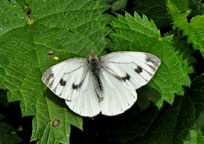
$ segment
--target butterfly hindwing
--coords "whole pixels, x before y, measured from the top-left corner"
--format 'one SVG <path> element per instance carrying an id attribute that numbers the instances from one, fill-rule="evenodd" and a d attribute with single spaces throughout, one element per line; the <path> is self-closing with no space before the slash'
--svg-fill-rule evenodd
<path id="1" fill-rule="evenodd" d="M 92 71 L 88 71 L 88 72 L 85 78 L 83 83 L 78 91 L 75 91 L 79 93 L 78 96 L 79 94 L 78 98 L 71 101 L 66 100 L 66 104 L 68 105 L 71 110 L 78 114 L 82 116 L 89 117 L 93 117 L 99 114 L 100 113 L 99 100 L 96 94 L 94 85 L 93 80 L 93 76 L 91 72 Z"/>
<path id="2" fill-rule="evenodd" d="M 101 114 L 106 115 L 111 116 L 120 114 L 122 113 L 131 107 L 137 99 L 137 94 L 135 88 L 131 87 L 128 87 L 124 86 L 123 82 L 120 81 L 124 81 L 117 78 L 107 71 L 103 69 L 101 71 L 101 79 L 103 86 L 103 90 L 104 95 L 103 99 L 100 103 Z"/>

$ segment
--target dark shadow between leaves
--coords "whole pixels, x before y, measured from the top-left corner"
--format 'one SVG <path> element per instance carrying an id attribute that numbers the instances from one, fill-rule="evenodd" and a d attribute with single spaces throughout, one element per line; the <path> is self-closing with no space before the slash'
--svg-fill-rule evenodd
<path id="1" fill-rule="evenodd" d="M 158 91 L 153 88 L 152 88 L 147 85 L 137 90 L 138 96 L 137 105 L 143 110 L 149 107 L 151 102 L 154 102 L 152 103 L 157 104 L 161 97 L 161 95 Z"/>
<path id="2" fill-rule="evenodd" d="M 138 102 L 134 104 L 135 105 L 121 115 L 108 117 L 108 116 L 99 115 L 93 118 L 88 118 L 84 117 L 83 119 L 84 125 L 83 127 L 84 131 L 82 132 L 79 130 L 73 127 L 72 129 L 71 138 L 71 143 L 94 144 L 96 143 L 101 144 L 108 143 L 106 144 L 117 143 L 127 143 L 132 140 L 138 137 L 144 136 L 150 127 L 152 123 L 157 117 L 160 111 L 158 109 L 155 105 L 151 103 L 151 101 L 155 103 L 159 100 L 161 96 L 160 95 L 157 91 L 150 87 L 146 86 L 137 91 L 138 93 Z M 140 103 L 139 107 L 138 103 Z"/>

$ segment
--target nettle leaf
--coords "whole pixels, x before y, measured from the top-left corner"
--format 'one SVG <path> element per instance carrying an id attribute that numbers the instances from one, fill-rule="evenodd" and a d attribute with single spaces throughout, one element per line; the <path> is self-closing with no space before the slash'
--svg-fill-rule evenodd
<path id="1" fill-rule="evenodd" d="M 121 11 L 124 10 L 125 6 L 126 8 L 127 2 L 129 0 L 107 0 L 108 3 L 112 5 L 111 8 L 111 12 Z"/>
<path id="2" fill-rule="evenodd" d="M 179 50 L 179 52 L 183 54 L 183 58 L 186 59 L 188 59 L 189 63 L 196 63 L 196 59 L 192 56 L 194 52 L 192 48 L 191 50 L 191 45 L 189 44 L 187 44 L 187 42 L 183 37 L 179 35 L 180 36 L 175 36 L 174 39 L 174 44 L 175 48 Z"/>
<path id="3" fill-rule="evenodd" d="M 133 10 L 138 12 L 140 15 L 144 14 L 150 18 L 154 20 L 155 24 L 159 27 L 165 27 L 170 26 L 171 22 L 171 15 L 168 13 L 166 4 L 166 0 L 145 0 L 145 2 L 141 0 L 137 0 L 139 1 L 133 1 L 134 5 Z"/>
<path id="4" fill-rule="evenodd" d="M 190 135 L 188 139 L 184 141 L 184 144 L 203 144 L 204 142 L 204 137 L 201 131 L 199 130 L 195 131 L 197 130 L 191 130 L 190 133 Z"/>
<path id="5" fill-rule="evenodd" d="M 192 44 L 193 44 L 193 48 L 196 50 L 200 50 L 201 53 L 204 58 L 204 27 L 200 24 L 204 23 L 204 16 L 195 16 L 197 17 L 193 17 L 190 22 L 188 26 L 189 27 L 184 28 L 184 35 L 187 35 L 188 37 L 188 42 Z"/>
<path id="6" fill-rule="evenodd" d="M 204 27 L 200 24 L 204 23 L 204 16 L 196 16 L 191 19 L 190 22 L 188 22 L 187 17 L 188 16 L 190 12 L 188 9 L 188 1 L 186 0 L 178 1 L 180 2 L 173 0 L 168 0 L 167 5 L 171 14 L 173 18 L 173 20 L 174 26 L 184 31 L 183 35 L 186 36 L 188 36 L 188 43 L 190 43 L 192 44 L 194 49 L 196 50 L 200 50 L 201 53 L 204 57 Z M 181 3 L 183 4 L 180 4 Z"/>
<path id="7" fill-rule="evenodd" d="M 121 115 L 120 117 L 116 118 L 109 124 L 111 128 L 110 132 L 111 136 L 111 143 L 133 144 L 137 143 L 138 144 L 181 144 L 189 138 L 189 133 L 193 130 L 202 130 L 203 132 L 204 126 L 203 122 L 204 120 L 204 73 L 195 79 L 192 83 L 191 87 L 187 88 L 186 92 L 184 96 L 177 96 L 173 104 L 165 104 L 159 111 L 153 106 L 149 107 L 145 110 L 141 112 L 131 109 L 132 111 L 128 114 Z"/>
<path id="8" fill-rule="evenodd" d="M 190 15 L 194 16 L 197 15 L 202 15 L 204 12 L 204 3 L 203 5 L 202 0 L 189 0 L 189 8 L 192 10 Z"/>
<path id="9" fill-rule="evenodd" d="M 152 79 L 148 85 L 152 89 L 154 89 L 155 93 L 151 91 L 148 92 L 148 97 L 159 97 L 155 94 L 159 93 L 161 98 L 156 103 L 158 107 L 161 107 L 164 100 L 171 104 L 173 103 L 174 99 L 174 94 L 178 94 L 183 95 L 184 93 L 182 86 L 190 86 L 190 80 L 188 74 L 192 72 L 192 67 L 190 67 L 186 59 L 183 59 L 181 55 L 175 49 L 172 44 L 172 36 L 160 37 L 160 33 L 153 21 L 149 21 L 146 16 L 140 17 L 136 12 L 133 18 L 130 14 L 126 13 L 124 17 L 118 14 L 118 19 L 113 21 L 112 25 L 115 26 L 115 33 L 110 34 L 113 41 L 115 50 L 120 51 L 126 50 L 130 50 L 147 52 L 157 55 L 161 60 L 161 65 L 153 79 Z M 141 94 L 139 97 L 143 97 Z"/>
<path id="10" fill-rule="evenodd" d="M 15 129 L 10 125 L 4 122 L 0 122 L 0 135 L 1 133 L 0 138 L 0 143 L 3 144 L 11 144 L 18 143 L 22 142 L 22 140 L 16 133 Z M 1 116 L 0 114 L 0 118 L 1 120 Z"/>
<path id="11" fill-rule="evenodd" d="M 50 92 L 47 88 L 41 81 L 41 77 L 44 71 L 51 66 L 59 62 L 77 55 L 81 57 L 88 57 L 91 50 L 97 46 L 97 52 L 99 55 L 107 43 L 104 36 L 108 29 L 106 25 L 110 20 L 110 16 L 102 13 L 110 7 L 99 0 L 94 1 L 88 0 L 75 1 L 75 0 L 64 1 L 54 0 L 50 1 L 46 0 L 38 0 L 32 1 L 30 18 L 27 16 L 15 1 L 2 0 L 0 3 L 0 17 L 1 15 L 0 25 L 0 87 L 8 90 L 8 102 L 20 101 L 20 104 L 23 116 L 34 116 L 33 123 L 33 128 L 31 141 L 38 141 L 38 143 L 45 143 L 49 144 L 58 143 L 63 143 L 68 144 L 70 135 L 70 124 L 82 129 L 82 118 L 70 111 L 65 104 L 64 100 L 60 99 Z M 53 59 L 56 55 L 59 59 L 58 62 Z M 48 55 L 48 51 L 53 51 L 53 55 Z M 97 44 L 99 40 L 103 40 L 98 45 Z"/>

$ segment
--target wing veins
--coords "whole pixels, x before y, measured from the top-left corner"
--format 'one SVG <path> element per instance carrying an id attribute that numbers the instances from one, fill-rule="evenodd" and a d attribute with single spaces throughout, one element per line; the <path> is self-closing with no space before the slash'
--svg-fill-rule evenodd
<path id="1" fill-rule="evenodd" d="M 101 65 L 101 69 L 102 68 L 106 71 L 113 75 L 118 79 L 121 80 L 129 80 L 130 78 L 128 74 L 127 72 L 126 75 L 126 76 L 121 77 L 119 76 L 115 73 L 113 73 L 115 72 L 110 69 L 111 68 L 105 67 Z M 120 63 L 114 62 L 117 64 L 131 64 L 129 63 Z M 143 76 L 139 74 L 139 76 L 141 76 L 145 81 L 149 81 L 143 77 Z M 144 70 L 151 75 L 145 68 Z M 130 62 L 136 65 L 137 67 L 137 64 L 133 62 Z"/>
<path id="2" fill-rule="evenodd" d="M 137 66 L 140 66 L 135 63 L 136 62 L 131 61 L 133 62 L 120 62 L 108 61 L 108 63 L 121 64 L 133 64 Z M 156 69 L 151 65 L 146 63 L 146 65 L 152 69 L 154 71 L 156 71 Z M 146 72 L 152 76 L 152 75 L 148 70 L 143 67 L 142 67 Z M 102 63 L 103 63 L 103 62 L 102 61 Z"/>
<path id="3" fill-rule="evenodd" d="M 90 68 L 87 68 L 86 72 L 85 73 L 82 77 L 82 80 L 79 82 L 80 83 L 75 85 L 73 82 L 72 87 L 73 89 L 77 89 L 80 88 L 83 83 L 86 76 Z"/>
<path id="4" fill-rule="evenodd" d="M 120 80 L 125 80 L 123 81 L 128 80 L 130 79 L 128 78 L 130 78 L 128 74 L 126 72 L 126 76 L 121 77 L 114 73 L 110 68 L 106 67 L 106 68 L 103 66 L 100 67 L 102 68 L 106 71 L 112 75 L 116 78 Z"/>
<path id="5" fill-rule="evenodd" d="M 65 74 L 69 74 L 77 70 L 78 70 L 84 66 L 84 65 L 81 66 L 79 67 L 70 72 L 66 73 L 63 73 L 62 78 Z M 57 91 L 55 89 L 60 85 L 60 81 L 56 86 L 53 91 Z M 63 91 L 59 94 L 60 96 Z M 85 65 L 86 67 L 88 64 Z M 85 76 L 87 73 L 86 71 L 86 73 Z M 85 77 L 84 75 L 84 77 L 83 80 Z M 53 80 L 54 82 L 54 79 Z M 81 83 L 81 82 L 80 81 L 80 83 Z M 74 84 L 74 83 L 73 82 L 73 84 Z M 72 86 L 73 88 L 73 85 Z"/>
<path id="6" fill-rule="evenodd" d="M 85 65 L 83 65 L 69 72 L 63 74 L 69 74 L 76 71 L 77 70 L 83 67 L 88 65 L 88 63 Z"/>

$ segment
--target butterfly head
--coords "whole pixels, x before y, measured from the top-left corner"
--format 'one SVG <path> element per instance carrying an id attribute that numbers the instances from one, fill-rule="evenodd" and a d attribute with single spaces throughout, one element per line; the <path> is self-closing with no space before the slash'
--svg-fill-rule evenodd
<path id="1" fill-rule="evenodd" d="M 94 59 L 98 59 L 97 56 L 93 50 L 92 50 L 89 56 L 89 60 Z"/>

